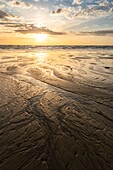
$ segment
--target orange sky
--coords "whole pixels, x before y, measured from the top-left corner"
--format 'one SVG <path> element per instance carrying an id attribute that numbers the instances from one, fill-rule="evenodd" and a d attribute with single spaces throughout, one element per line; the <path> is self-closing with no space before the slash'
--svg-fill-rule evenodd
<path id="1" fill-rule="evenodd" d="M 43 40 L 41 40 L 37 38 L 37 34 L 22 35 L 17 33 L 16 34 L 14 33 L 10 34 L 4 33 L 6 34 L 1 34 L 0 39 L 0 44 L 7 45 L 16 45 L 14 44 L 21 45 L 113 45 L 113 39 L 112 37 L 100 36 L 83 36 L 69 35 L 57 35 L 53 36 L 51 35 L 47 35 L 47 38 Z"/>

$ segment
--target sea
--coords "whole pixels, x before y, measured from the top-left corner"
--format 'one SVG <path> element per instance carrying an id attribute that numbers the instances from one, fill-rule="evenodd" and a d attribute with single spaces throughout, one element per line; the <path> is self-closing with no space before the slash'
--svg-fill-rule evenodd
<path id="1" fill-rule="evenodd" d="M 52 46 L 50 45 L 44 46 L 40 45 L 42 46 L 36 45 L 0 45 L 0 49 L 54 49 L 52 50 L 57 49 L 113 49 L 113 46 L 107 46 L 105 45 L 101 46 L 97 45 L 99 46 L 95 45 L 90 45 L 92 46 L 86 45 L 76 45 L 78 46 L 72 45 L 56 45 Z"/>

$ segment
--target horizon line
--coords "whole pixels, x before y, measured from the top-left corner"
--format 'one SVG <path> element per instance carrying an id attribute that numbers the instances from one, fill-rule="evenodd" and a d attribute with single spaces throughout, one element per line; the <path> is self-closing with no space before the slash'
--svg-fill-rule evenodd
<path id="1" fill-rule="evenodd" d="M 108 46 L 109 48 L 109 46 L 113 47 L 113 45 L 83 45 L 85 44 L 81 45 L 67 45 L 69 44 L 65 45 L 33 45 L 27 44 L 29 45 L 23 44 L 25 45 L 15 44 L 0 44 L 0 46 L 37 46 L 41 47 L 46 46 L 101 46 L 99 47 L 104 46 Z"/>

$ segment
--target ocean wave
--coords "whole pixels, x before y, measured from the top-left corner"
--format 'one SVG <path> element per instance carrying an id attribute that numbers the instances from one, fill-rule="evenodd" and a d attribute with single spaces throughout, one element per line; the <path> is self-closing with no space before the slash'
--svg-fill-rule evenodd
<path id="1" fill-rule="evenodd" d="M 78 46 L 72 45 L 73 46 L 69 45 L 70 46 L 66 45 L 59 45 L 51 46 L 47 45 L 49 46 L 44 46 L 30 45 L 0 45 L 0 49 L 17 49 L 15 50 L 19 49 L 23 50 L 22 49 L 26 50 L 25 49 L 29 50 L 34 49 L 52 49 L 50 50 L 59 49 L 105 49 L 110 50 L 108 49 L 113 49 L 113 46 L 87 46 L 81 45 L 83 46 L 79 45 L 76 45 Z"/>

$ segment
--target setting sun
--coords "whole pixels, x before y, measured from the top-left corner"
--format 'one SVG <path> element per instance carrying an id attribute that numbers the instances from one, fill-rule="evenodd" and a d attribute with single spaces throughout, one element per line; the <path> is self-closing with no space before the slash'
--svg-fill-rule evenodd
<path id="1" fill-rule="evenodd" d="M 48 35 L 46 34 L 39 34 L 35 35 L 36 40 L 41 41 L 45 41 L 48 37 Z"/>

